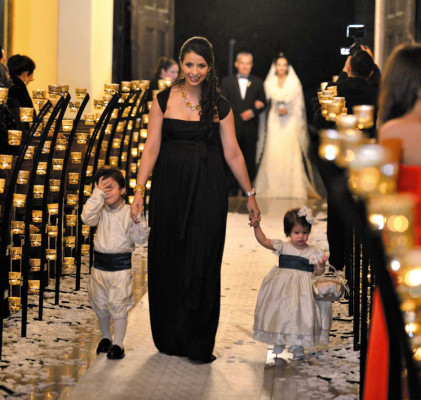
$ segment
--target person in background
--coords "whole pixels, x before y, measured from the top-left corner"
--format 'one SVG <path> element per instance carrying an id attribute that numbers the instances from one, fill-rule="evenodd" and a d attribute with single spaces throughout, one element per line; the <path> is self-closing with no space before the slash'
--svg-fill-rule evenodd
<path id="1" fill-rule="evenodd" d="M 178 63 L 174 60 L 170 58 L 164 57 L 160 57 L 157 62 L 154 73 L 154 76 L 150 82 L 149 87 L 149 100 L 152 100 L 153 95 L 153 91 L 159 89 L 158 84 L 158 80 L 165 80 L 169 79 L 173 84 L 178 77 L 179 73 L 179 68 Z"/>
<path id="2" fill-rule="evenodd" d="M 27 85 L 34 80 L 35 63 L 32 59 L 24 55 L 17 54 L 9 58 L 7 64 L 13 84 L 9 90 L 9 97 L 17 100 L 19 104 L 19 107 L 26 107 L 33 108 L 34 106 L 27 89 Z"/>
<path id="3" fill-rule="evenodd" d="M 12 85 L 12 81 L 9 74 L 9 71 L 5 63 L 6 61 L 6 55 L 4 50 L 0 45 L 0 87 L 9 87 Z"/>

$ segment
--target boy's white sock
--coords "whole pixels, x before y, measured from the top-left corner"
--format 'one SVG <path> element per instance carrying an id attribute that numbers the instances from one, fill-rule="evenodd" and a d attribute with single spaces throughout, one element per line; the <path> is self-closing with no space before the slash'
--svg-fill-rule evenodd
<path id="1" fill-rule="evenodd" d="M 106 338 L 111 340 L 110 324 L 111 318 L 109 314 L 105 316 L 98 316 L 98 318 L 100 329 L 102 334 L 102 338 Z"/>
<path id="2" fill-rule="evenodd" d="M 127 318 L 122 318 L 124 319 L 118 319 L 113 321 L 114 323 L 114 337 L 113 344 L 117 345 L 122 348 L 123 348 L 123 343 L 126 331 L 127 325 Z"/>

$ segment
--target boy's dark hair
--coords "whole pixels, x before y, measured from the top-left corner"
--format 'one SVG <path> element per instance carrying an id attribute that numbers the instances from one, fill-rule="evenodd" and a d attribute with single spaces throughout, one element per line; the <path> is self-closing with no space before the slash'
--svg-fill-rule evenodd
<path id="1" fill-rule="evenodd" d="M 103 166 L 97 170 L 94 176 L 94 181 L 98 184 L 100 178 L 102 177 L 105 179 L 110 178 L 110 177 L 116 181 L 121 189 L 126 187 L 126 184 L 125 179 L 121 171 L 117 168 L 112 166 L 105 165 Z"/>
<path id="2" fill-rule="evenodd" d="M 311 231 L 312 224 L 308 223 L 305 216 L 300 217 L 299 215 L 298 217 L 298 212 L 301 208 L 295 208 L 288 211 L 287 211 L 284 217 L 284 231 L 286 236 L 289 237 L 291 233 L 294 226 L 298 224 L 304 227 L 304 228 L 308 228 L 309 232 Z"/>
<path id="3" fill-rule="evenodd" d="M 365 51 L 359 51 L 352 57 L 350 61 L 351 71 L 353 75 L 368 78 L 373 70 L 374 66 L 374 62 L 371 56 Z"/>
<path id="4" fill-rule="evenodd" d="M 8 59 L 7 65 L 9 70 L 10 77 L 18 77 L 23 73 L 27 71 L 30 76 L 33 73 L 35 68 L 35 64 L 32 59 L 24 55 L 17 54 L 12 56 Z"/>

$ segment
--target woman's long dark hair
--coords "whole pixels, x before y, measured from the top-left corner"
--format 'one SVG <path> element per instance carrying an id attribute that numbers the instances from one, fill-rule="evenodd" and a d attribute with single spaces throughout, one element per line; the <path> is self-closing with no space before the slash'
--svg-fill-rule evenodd
<path id="1" fill-rule="evenodd" d="M 185 42 L 181 48 L 179 57 L 180 65 L 181 65 L 184 58 L 187 53 L 193 52 L 204 58 L 210 69 L 208 76 L 206 78 L 202 83 L 201 92 L 201 103 L 200 120 L 205 129 L 210 130 L 212 123 L 217 112 L 217 105 L 221 95 L 221 91 L 219 87 L 218 80 L 215 69 L 213 49 L 211 44 L 205 37 L 192 37 Z M 179 82 L 185 80 L 179 78 L 175 84 L 178 84 Z"/>
<path id="2" fill-rule="evenodd" d="M 416 101 L 421 95 L 421 44 L 404 44 L 396 48 L 390 56 L 386 64 L 385 71 L 382 77 L 379 99 L 379 120 L 380 124 L 384 123 L 392 119 L 398 118 L 408 113 L 414 106 Z"/>

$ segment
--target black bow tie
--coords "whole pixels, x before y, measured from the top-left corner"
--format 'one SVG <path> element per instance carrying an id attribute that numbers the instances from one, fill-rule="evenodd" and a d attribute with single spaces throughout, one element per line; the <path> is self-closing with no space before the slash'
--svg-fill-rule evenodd
<path id="1" fill-rule="evenodd" d="M 238 79 L 249 79 L 249 75 L 242 75 L 238 74 Z"/>

